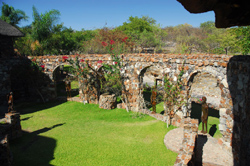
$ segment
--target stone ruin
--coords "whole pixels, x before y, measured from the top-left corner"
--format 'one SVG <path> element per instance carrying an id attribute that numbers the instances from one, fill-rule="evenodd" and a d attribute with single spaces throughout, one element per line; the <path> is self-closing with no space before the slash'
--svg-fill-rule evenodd
<path id="1" fill-rule="evenodd" d="M 226 150 L 232 153 L 233 150 L 236 165 L 247 160 L 245 156 L 250 153 L 246 147 L 245 142 L 249 142 L 247 126 L 241 124 L 248 124 L 248 113 L 247 108 L 249 96 L 249 73 L 250 59 L 246 56 L 213 55 L 184 55 L 162 54 L 133 54 L 129 55 L 124 55 L 124 63 L 125 65 L 122 71 L 126 78 L 124 82 L 127 91 L 129 95 L 128 97 L 130 105 L 132 111 L 147 112 L 144 108 L 142 99 L 143 81 L 143 70 L 151 66 L 156 66 L 165 73 L 169 73 L 173 78 L 177 76 L 180 67 L 184 63 L 184 72 L 183 79 L 185 83 L 183 93 L 189 96 L 188 101 L 188 112 L 191 108 L 191 103 L 198 94 L 197 88 L 206 94 L 213 92 L 210 88 L 215 89 L 214 94 L 210 96 L 215 102 L 210 102 L 211 107 L 219 109 L 220 119 L 219 129 L 222 133 L 222 137 L 219 141 Z M 56 86 L 53 80 L 53 70 L 66 62 L 61 62 L 62 56 L 44 56 L 42 57 L 37 57 L 38 63 L 45 66 L 44 71 L 51 79 L 50 91 L 52 92 L 56 90 Z M 89 62 L 96 70 L 99 64 L 97 63 L 100 59 L 105 63 L 112 64 L 112 61 L 109 55 L 80 55 L 79 58 L 89 60 Z M 209 76 L 211 79 L 208 87 L 202 87 L 198 85 L 199 80 L 206 82 L 205 76 Z M 92 99 L 95 103 L 98 98 L 98 94 L 92 93 L 94 94 Z M 177 118 L 171 124 L 180 124 L 181 119 Z M 157 114 L 155 116 L 164 121 L 164 117 Z M 79 92 L 81 100 L 83 97 L 81 87 Z M 123 103 L 118 106 L 124 108 L 125 108 Z M 74 58 L 74 56 L 69 56 L 69 58 Z"/>

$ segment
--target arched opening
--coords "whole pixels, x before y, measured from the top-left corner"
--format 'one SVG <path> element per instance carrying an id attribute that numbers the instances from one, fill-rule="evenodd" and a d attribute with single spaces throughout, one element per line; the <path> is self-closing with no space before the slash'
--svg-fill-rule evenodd
<path id="1" fill-rule="evenodd" d="M 142 96 L 143 100 L 142 102 L 143 102 L 142 106 L 152 111 L 153 111 L 152 102 L 152 100 L 156 100 L 156 113 L 160 113 L 163 114 L 164 112 L 164 107 L 163 98 L 164 94 L 163 79 L 163 71 L 160 67 L 150 65 L 152 66 L 148 66 L 141 70 L 139 77 L 140 79 L 140 86 L 142 89 L 142 94 L 139 94 Z M 154 87 L 156 87 L 155 92 L 156 90 L 156 99 L 152 99 L 151 97 Z"/>
<path id="2" fill-rule="evenodd" d="M 222 136 L 219 130 L 220 118 L 219 111 L 221 96 L 221 90 L 219 86 L 220 82 L 214 75 L 207 72 L 197 72 L 192 74 L 190 78 L 188 83 L 189 89 L 189 94 L 191 98 L 192 103 L 191 106 L 191 118 L 194 118 L 199 120 L 199 130 L 203 129 L 202 128 L 201 115 L 202 113 L 201 108 L 202 98 L 204 95 L 207 99 L 207 103 L 209 107 L 208 118 L 207 126 L 208 128 L 207 130 L 210 135 L 216 137 L 214 138 L 219 138 Z"/>
<path id="3" fill-rule="evenodd" d="M 67 95 L 65 87 L 65 84 L 66 76 L 69 76 L 69 78 L 71 82 L 71 96 L 74 97 L 79 96 L 79 83 L 76 75 L 74 75 L 73 70 L 71 65 L 67 64 L 61 64 L 63 65 L 58 65 L 53 71 L 53 79 L 55 83 L 57 95 L 59 97 L 66 97 Z"/>

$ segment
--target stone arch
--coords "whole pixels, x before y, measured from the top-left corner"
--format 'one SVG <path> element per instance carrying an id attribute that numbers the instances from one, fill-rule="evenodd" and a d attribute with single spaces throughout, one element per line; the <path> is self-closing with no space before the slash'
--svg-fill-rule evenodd
<path id="1" fill-rule="evenodd" d="M 226 130 L 225 110 L 230 109 L 230 101 L 232 101 L 232 100 L 229 96 L 224 94 L 229 94 L 229 90 L 225 80 L 225 77 L 224 79 L 217 75 L 216 75 L 213 73 L 206 70 L 196 70 L 198 71 L 194 71 L 189 75 L 187 83 L 188 88 L 189 100 L 188 100 L 190 112 L 191 114 L 191 102 L 195 100 L 192 100 L 191 98 L 192 96 L 191 91 L 192 85 L 195 78 L 195 77 L 198 78 L 203 74 L 208 74 L 213 77 L 217 81 L 213 83 L 215 84 L 216 82 L 217 86 L 217 95 L 219 89 L 219 93 L 220 97 L 217 98 L 217 105 L 215 105 L 209 101 L 209 97 L 206 96 L 210 107 L 211 108 L 218 110 L 218 112 L 216 111 L 214 112 L 217 116 L 219 119 L 219 126 L 218 131 L 219 129 L 221 133 L 223 138 L 226 138 L 228 134 Z M 201 94 L 200 98 L 202 96 Z"/>
<path id="2" fill-rule="evenodd" d="M 219 77 L 213 73 L 207 70 L 195 70 L 189 74 L 187 81 L 187 88 L 188 100 L 190 104 L 192 101 L 196 102 L 196 99 L 194 99 L 195 95 L 197 98 L 201 98 L 204 94 L 207 98 L 207 102 L 208 102 L 210 107 L 218 110 L 220 109 L 222 92 L 221 86 L 220 86 L 222 81 L 220 77 Z M 210 78 L 206 80 L 209 82 L 204 82 L 204 84 L 206 83 L 211 84 L 211 88 L 207 86 L 206 85 L 202 86 L 204 85 L 198 85 L 198 91 L 200 88 L 201 92 L 201 95 L 196 94 L 192 96 L 191 92 L 194 90 L 192 86 L 194 86 L 194 81 L 196 81 L 196 84 L 198 80 L 195 80 L 195 78 L 201 78 L 200 82 L 201 81 L 205 80 L 201 77 L 208 77 Z M 210 89 L 214 87 L 216 87 L 216 89 L 212 90 Z M 213 95 L 209 95 L 210 91 Z M 203 86 L 206 89 L 202 89 Z M 213 94 L 214 91 L 218 91 L 216 92 Z M 217 100 L 215 99 L 213 98 L 217 98 Z M 214 96 L 214 97 L 211 96 L 215 95 Z M 208 89 L 206 88 L 208 87 Z M 218 92 L 219 91 L 221 92 Z"/>
<path id="3" fill-rule="evenodd" d="M 53 69 L 51 75 L 51 77 L 53 81 L 57 81 L 58 77 L 58 73 L 60 69 L 60 72 L 62 72 L 64 68 L 64 65 L 71 65 L 67 63 L 63 63 L 56 65 Z"/>
<path id="4" fill-rule="evenodd" d="M 144 88 L 143 83 L 149 81 L 150 77 L 148 76 L 150 75 L 154 77 L 154 79 L 153 83 L 149 83 L 149 86 L 154 86 L 155 84 L 159 84 L 159 81 L 162 81 L 164 71 L 164 67 L 159 65 L 158 63 L 149 63 L 139 66 L 139 68 L 141 68 L 138 75 L 139 89 L 138 95 L 139 97 L 139 103 L 138 101 L 139 109 L 145 108 L 145 102 L 144 97 L 142 92 Z M 147 74 L 147 78 L 146 76 L 147 81 L 144 80 L 145 74 Z M 152 71 L 150 71 L 150 68 L 152 68 Z"/>

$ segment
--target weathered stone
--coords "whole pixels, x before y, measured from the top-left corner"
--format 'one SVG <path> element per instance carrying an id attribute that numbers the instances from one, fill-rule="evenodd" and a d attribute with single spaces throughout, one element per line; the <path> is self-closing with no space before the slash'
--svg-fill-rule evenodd
<path id="1" fill-rule="evenodd" d="M 115 94 L 111 95 L 104 94 L 100 96 L 99 105 L 100 108 L 107 109 L 112 109 L 116 108 L 116 99 Z"/>

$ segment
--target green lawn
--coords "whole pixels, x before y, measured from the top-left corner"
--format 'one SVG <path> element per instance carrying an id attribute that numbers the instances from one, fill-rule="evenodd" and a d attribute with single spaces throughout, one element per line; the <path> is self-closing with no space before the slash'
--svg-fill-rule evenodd
<path id="1" fill-rule="evenodd" d="M 104 110 L 99 108 L 98 105 L 90 104 L 85 104 L 74 102 L 60 103 L 49 103 L 45 105 L 25 106 L 25 108 L 20 108 L 22 128 L 25 131 L 22 137 L 10 143 L 14 158 L 14 165 L 27 166 L 50 165 L 67 166 L 76 165 L 76 166 L 89 165 L 173 165 L 178 154 L 166 149 L 163 141 L 165 134 L 174 127 L 167 128 L 165 123 L 156 120 L 150 116 L 146 115 L 141 118 L 132 118 L 132 113 L 127 113 L 124 109 Z"/>

